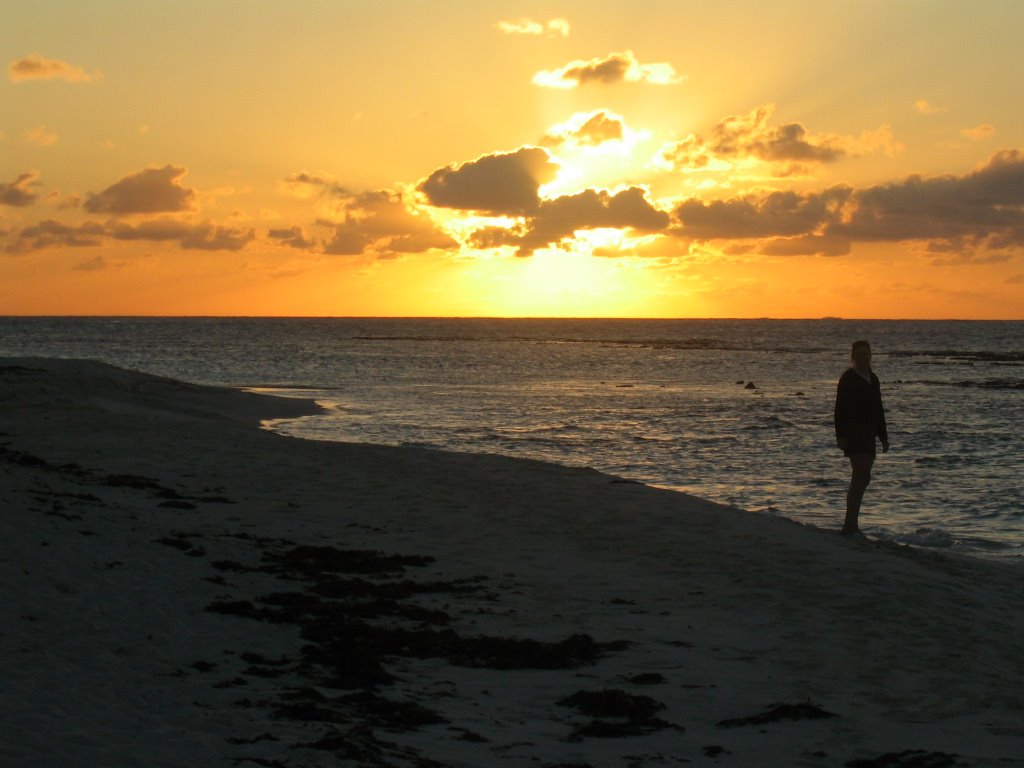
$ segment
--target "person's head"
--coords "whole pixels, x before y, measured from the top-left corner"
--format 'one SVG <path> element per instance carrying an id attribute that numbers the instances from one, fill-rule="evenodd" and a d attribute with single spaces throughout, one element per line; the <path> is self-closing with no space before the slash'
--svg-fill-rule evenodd
<path id="1" fill-rule="evenodd" d="M 865 340 L 859 340 L 852 343 L 851 358 L 854 366 L 860 369 L 866 370 L 870 368 L 871 360 L 871 350 L 869 342 Z"/>

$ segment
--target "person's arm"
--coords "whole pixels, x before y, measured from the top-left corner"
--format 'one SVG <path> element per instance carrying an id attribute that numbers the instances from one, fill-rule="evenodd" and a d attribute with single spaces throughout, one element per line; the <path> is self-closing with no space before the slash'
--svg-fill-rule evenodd
<path id="1" fill-rule="evenodd" d="M 881 390 L 880 381 L 877 376 L 873 376 L 875 393 L 877 400 L 877 419 L 876 428 L 882 447 L 883 453 L 888 452 L 890 447 L 884 408 L 881 396 Z"/>
<path id="2" fill-rule="evenodd" d="M 847 443 L 846 426 L 849 421 L 849 414 L 851 406 L 851 394 L 847 375 L 845 373 L 840 379 L 837 386 L 837 392 L 834 411 L 834 421 L 837 446 L 845 451 Z"/>

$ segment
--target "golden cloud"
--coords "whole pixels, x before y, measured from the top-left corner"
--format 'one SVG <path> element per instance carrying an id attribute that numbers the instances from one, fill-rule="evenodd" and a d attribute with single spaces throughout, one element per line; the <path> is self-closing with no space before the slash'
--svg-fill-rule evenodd
<path id="1" fill-rule="evenodd" d="M 979 141 L 994 136 L 997 132 L 996 128 L 989 124 L 980 124 L 974 127 L 962 129 L 960 135 L 973 141 Z"/>
<path id="2" fill-rule="evenodd" d="M 775 110 L 775 104 L 765 104 L 746 114 L 726 117 L 714 126 L 708 139 L 693 134 L 662 148 L 657 162 L 674 170 L 687 171 L 707 169 L 717 161 L 722 168 L 728 168 L 730 163 L 753 159 L 781 167 L 780 175 L 787 175 L 807 164 L 824 164 L 834 162 L 846 156 L 856 156 L 879 151 L 892 155 L 902 150 L 903 146 L 894 137 L 890 126 L 884 125 L 875 130 L 865 131 L 858 136 L 844 136 L 833 134 L 811 135 L 800 122 L 773 126 L 770 122 Z"/>
<path id="3" fill-rule="evenodd" d="M 503 20 L 496 23 L 495 27 L 505 34 L 538 36 L 542 35 L 567 37 L 570 33 L 571 27 L 569 21 L 563 18 L 555 18 L 545 22 L 536 21 L 530 18 L 522 18 L 515 20 Z"/>
<path id="4" fill-rule="evenodd" d="M 547 131 L 540 142 L 547 146 L 556 146 L 562 144 L 581 146 L 596 146 L 609 141 L 621 141 L 624 136 L 625 125 L 622 117 L 603 108 L 587 113 L 578 113 L 564 123 L 556 125 Z"/>
<path id="5" fill-rule="evenodd" d="M 344 220 L 334 224 L 333 237 L 324 246 L 324 253 L 338 255 L 358 255 L 368 253 L 384 256 L 402 253 L 419 253 L 434 249 L 454 248 L 459 244 L 435 225 L 428 215 L 410 209 L 400 194 L 382 190 L 360 194 L 343 201 L 341 212 Z"/>
<path id="6" fill-rule="evenodd" d="M 946 112 L 946 108 L 934 105 L 929 102 L 925 99 L 920 99 L 915 102 L 914 107 L 916 111 L 922 114 L 936 114 Z"/>
<path id="7" fill-rule="evenodd" d="M 569 89 L 592 83 L 611 84 L 626 82 L 643 82 L 660 85 L 676 84 L 682 81 L 683 77 L 677 74 L 672 65 L 666 62 L 641 64 L 631 50 L 620 52 L 613 52 L 604 57 L 587 60 L 575 60 L 559 68 L 552 70 L 543 70 L 535 74 L 532 81 L 535 85 L 552 88 Z"/>
<path id="8" fill-rule="evenodd" d="M 32 54 L 8 63 L 9 81 L 16 83 L 34 80 L 52 80 L 57 79 L 72 82 L 94 82 L 102 77 L 102 73 L 96 72 L 91 74 L 87 73 L 82 69 L 64 61 L 44 58 L 38 54 Z"/>
<path id="9" fill-rule="evenodd" d="M 39 146 L 50 146 L 54 144 L 58 141 L 59 137 L 57 133 L 49 129 L 44 125 L 40 125 L 32 129 L 26 130 L 23 135 L 25 142 Z"/>
<path id="10" fill-rule="evenodd" d="M 519 228 L 485 227 L 469 237 L 470 246 L 483 249 L 511 246 L 517 247 L 517 255 L 526 256 L 543 247 L 558 244 L 574 235 L 577 231 L 599 229 L 620 229 L 638 233 L 654 233 L 666 229 L 670 222 L 668 214 L 655 208 L 646 198 L 646 191 L 639 187 L 630 187 L 614 193 L 604 190 L 588 189 L 579 193 L 542 201 L 536 211 Z"/>

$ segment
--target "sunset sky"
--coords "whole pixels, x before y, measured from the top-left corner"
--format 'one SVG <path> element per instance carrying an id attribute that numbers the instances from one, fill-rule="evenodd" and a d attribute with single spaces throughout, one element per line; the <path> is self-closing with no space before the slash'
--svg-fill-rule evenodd
<path id="1" fill-rule="evenodd" d="M 191 315 L 1024 318 L 1024 1 L 801 0 L 459 1 L 315 0 L 14 0 L 5 4 L 0 37 L 0 314 Z"/>

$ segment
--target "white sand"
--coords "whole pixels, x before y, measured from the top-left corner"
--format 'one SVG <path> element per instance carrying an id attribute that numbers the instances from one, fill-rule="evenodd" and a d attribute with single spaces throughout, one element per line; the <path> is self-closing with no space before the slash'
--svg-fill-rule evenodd
<path id="1" fill-rule="evenodd" d="M 0 580 L 5 592 L 0 619 L 0 766 L 421 765 L 425 757 L 450 766 L 672 766 L 676 765 L 831 766 L 906 750 L 958 754 L 960 761 L 924 765 L 1024 765 L 1024 569 L 864 541 L 726 508 L 687 495 L 618 482 L 600 473 L 499 457 L 295 440 L 257 429 L 260 418 L 296 418 L 314 411 L 308 402 L 192 386 L 78 361 L 0 358 Z M 443 659 L 389 658 L 384 667 L 401 680 L 376 690 L 390 700 L 419 702 L 449 721 L 412 730 L 373 727 L 375 739 L 392 745 L 354 762 L 300 744 L 356 727 L 274 718 L 282 692 L 311 684 L 293 664 L 275 679 L 247 673 L 243 652 L 297 659 L 304 644 L 297 627 L 208 612 L 209 603 L 304 589 L 266 573 L 218 571 L 216 560 L 258 564 L 262 550 L 285 547 L 234 534 L 437 558 L 431 566 L 409 569 L 404 577 L 420 581 L 486 577 L 480 593 L 421 595 L 406 602 L 445 610 L 459 635 L 513 636 L 554 642 L 582 632 L 601 642 L 627 639 L 632 645 L 574 670 L 502 670 L 462 667 Z M 637 737 L 567 739 L 574 728 L 595 719 L 556 702 L 574 693 L 606 688 L 650 697 L 665 705 L 655 716 L 674 725 Z M 761 714 L 774 705 L 808 702 L 838 717 L 723 728 L 719 721 Z M 640 686 L 624 678 L 658 672 L 665 682 Z M 119 474 L 153 479 L 154 488 L 127 487 Z M 352 692 L 319 688 L 331 697 Z M 247 684 L 215 687 L 241 677 Z"/>

